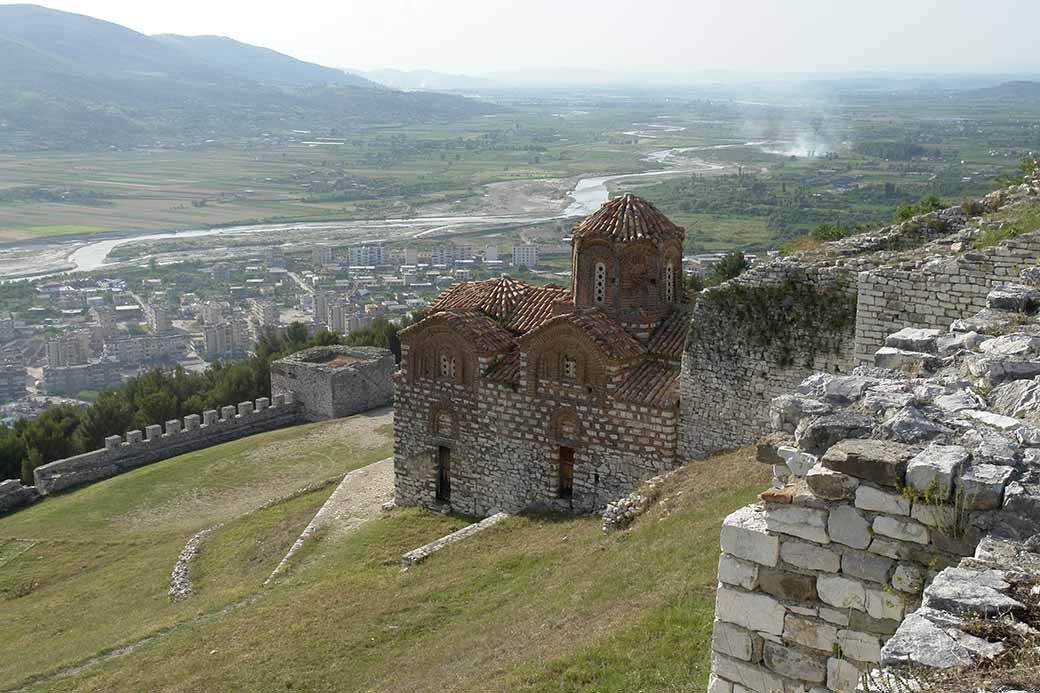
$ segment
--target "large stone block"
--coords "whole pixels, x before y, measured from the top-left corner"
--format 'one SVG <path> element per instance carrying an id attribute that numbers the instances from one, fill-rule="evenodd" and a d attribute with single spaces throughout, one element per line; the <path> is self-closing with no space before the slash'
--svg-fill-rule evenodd
<path id="1" fill-rule="evenodd" d="M 806 482 L 815 495 L 826 500 L 840 500 L 850 497 L 859 485 L 859 480 L 854 477 L 829 469 L 818 463 L 806 474 Z"/>
<path id="2" fill-rule="evenodd" d="M 821 601 L 831 606 L 843 609 L 853 609 L 866 610 L 866 599 L 865 588 L 862 582 L 838 575 L 818 575 L 817 580 L 817 588 Z"/>
<path id="3" fill-rule="evenodd" d="M 847 439 L 856 439 L 870 435 L 874 426 L 874 419 L 863 415 L 846 412 L 818 417 L 802 429 L 801 425 L 796 432 L 796 439 L 801 449 L 815 455 L 822 454 L 838 442 Z M 836 471 L 845 471 L 838 468 Z"/>
<path id="4" fill-rule="evenodd" d="M 772 671 L 792 679 L 816 683 L 823 683 L 826 679 L 826 657 L 822 655 L 816 655 L 790 648 L 771 641 L 765 643 L 763 651 L 763 663 Z"/>
<path id="5" fill-rule="evenodd" d="M 805 602 L 814 602 L 818 598 L 814 576 L 796 573 L 774 568 L 763 567 L 759 571 L 759 590 L 783 600 Z"/>
<path id="6" fill-rule="evenodd" d="M 859 549 L 866 549 L 871 543 L 871 538 L 870 524 L 866 518 L 852 506 L 842 505 L 830 510 L 828 521 L 828 534 L 832 541 Z"/>
<path id="7" fill-rule="evenodd" d="M 775 598 L 763 594 L 743 592 L 723 586 L 717 591 L 716 616 L 719 620 L 734 624 L 750 630 L 782 635 L 786 610 Z"/>
<path id="8" fill-rule="evenodd" d="M 785 626 L 783 637 L 785 642 L 798 644 L 810 648 L 827 652 L 832 652 L 834 647 L 837 643 L 837 628 L 829 624 L 791 614 L 788 614 L 785 620 Z"/>
<path id="9" fill-rule="evenodd" d="M 896 593 L 880 589 L 867 588 L 866 593 L 866 611 L 873 619 L 899 621 L 903 616 L 903 609 L 904 605 L 902 597 Z"/>
<path id="10" fill-rule="evenodd" d="M 874 519 L 873 528 L 875 533 L 901 541 L 911 542 L 919 544 L 928 544 L 930 535 L 927 527 L 915 521 L 903 520 L 885 516 L 879 516 Z"/>
<path id="11" fill-rule="evenodd" d="M 937 329 L 926 329 L 907 327 L 885 337 L 885 346 L 904 350 L 935 353 L 937 340 L 944 333 Z"/>
<path id="12" fill-rule="evenodd" d="M 861 486 L 856 490 L 855 503 L 857 508 L 868 511 L 905 516 L 910 514 L 911 506 L 910 500 L 899 493 L 885 491 L 869 486 Z"/>
<path id="13" fill-rule="evenodd" d="M 879 663 L 881 659 L 881 644 L 879 639 L 876 635 L 849 630 L 840 630 L 838 634 L 838 643 L 844 655 L 859 662 L 870 663 Z"/>
<path id="14" fill-rule="evenodd" d="M 908 462 L 906 473 L 906 485 L 920 493 L 927 493 L 936 500 L 944 501 L 950 497 L 955 478 L 963 467 L 970 459 L 970 453 L 962 446 L 930 445 Z"/>
<path id="15" fill-rule="evenodd" d="M 827 659 L 827 688 L 837 693 L 856 693 L 862 673 L 855 663 L 845 659 L 832 658 Z"/>
<path id="16" fill-rule="evenodd" d="M 887 583 L 891 571 L 895 563 L 892 559 L 867 552 L 846 550 L 842 556 L 841 569 L 844 574 L 860 579 L 881 583 Z"/>
<path id="17" fill-rule="evenodd" d="M 987 464 L 979 464 L 967 468 L 958 477 L 956 481 L 957 492 L 961 497 L 961 503 L 966 509 L 985 510 L 1000 508 L 1003 502 L 1005 488 L 1015 471 L 1012 467 Z"/>
<path id="18" fill-rule="evenodd" d="M 744 661 L 757 662 L 761 659 L 763 639 L 757 634 L 727 622 L 716 620 L 713 627 L 712 640 L 712 650 Z"/>
<path id="19" fill-rule="evenodd" d="M 780 556 L 783 561 L 795 567 L 807 570 L 814 570 L 824 572 L 838 572 L 841 564 L 841 556 L 833 550 L 814 544 L 795 540 L 784 540 L 780 547 Z"/>
<path id="20" fill-rule="evenodd" d="M 745 506 L 726 517 L 723 523 L 721 533 L 721 550 L 735 557 L 768 566 L 775 566 L 779 557 L 779 538 L 769 534 L 763 512 L 755 506 Z"/>
<path id="21" fill-rule="evenodd" d="M 718 570 L 718 580 L 724 583 L 741 587 L 746 590 L 754 590 L 758 584 L 758 578 L 759 564 L 741 560 L 727 554 L 721 554 Z"/>
<path id="22" fill-rule="evenodd" d="M 770 531 L 786 534 L 826 545 L 830 541 L 827 531 L 828 510 L 790 505 L 768 505 L 764 514 L 766 526 Z"/>
<path id="23" fill-rule="evenodd" d="M 883 486 L 899 486 L 903 484 L 906 466 L 913 453 L 913 449 L 906 445 L 887 441 L 856 439 L 840 441 L 827 450 L 821 459 L 822 464 L 830 469 Z"/>
<path id="24" fill-rule="evenodd" d="M 742 684 L 741 693 L 745 691 L 757 693 L 784 693 L 789 690 L 782 678 L 762 667 L 714 653 L 712 657 L 712 670 L 721 678 Z M 737 693 L 736 686 L 733 693 Z"/>

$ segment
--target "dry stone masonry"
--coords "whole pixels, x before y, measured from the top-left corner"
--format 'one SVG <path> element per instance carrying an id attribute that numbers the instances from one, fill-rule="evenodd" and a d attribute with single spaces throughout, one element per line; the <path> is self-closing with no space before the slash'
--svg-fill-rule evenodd
<path id="1" fill-rule="evenodd" d="M 814 691 L 909 690 L 930 671 L 985 665 L 1008 655 L 1018 640 L 1007 633 L 1040 635 L 1040 553 L 1040 320 L 1036 315 L 1035 270 L 1027 269 L 1018 284 L 1006 283 L 989 292 L 986 306 L 971 318 L 954 320 L 948 330 L 913 328 L 892 333 L 876 353 L 877 366 L 861 366 L 844 375 L 817 373 L 805 379 L 793 393 L 774 398 L 768 411 L 774 433 L 759 449 L 759 460 L 773 466 L 775 482 L 758 503 L 735 511 L 723 522 L 710 693 Z"/>
<path id="2" fill-rule="evenodd" d="M 682 459 L 703 457 L 717 451 L 754 442 L 768 424 L 769 403 L 816 371 L 847 375 L 856 365 L 872 363 L 886 336 L 905 327 L 941 330 L 985 307 L 989 290 L 1011 280 L 1040 255 L 1040 231 L 1026 233 L 980 249 L 974 249 L 981 234 L 1002 222 L 985 220 L 984 215 L 1037 203 L 1040 188 L 1035 177 L 1023 185 L 997 191 L 979 201 L 923 215 L 874 232 L 822 245 L 819 249 L 759 266 L 724 284 L 702 292 L 694 308 L 690 333 L 681 362 L 679 452 Z"/>

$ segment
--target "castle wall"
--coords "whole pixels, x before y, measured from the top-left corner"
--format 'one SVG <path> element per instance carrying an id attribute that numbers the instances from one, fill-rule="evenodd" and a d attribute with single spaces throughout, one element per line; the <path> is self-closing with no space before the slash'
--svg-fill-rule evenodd
<path id="1" fill-rule="evenodd" d="M 882 346 L 885 336 L 904 327 L 932 328 L 945 329 L 955 320 L 969 316 L 986 306 L 986 296 L 995 285 L 1012 280 L 1025 267 L 1035 262 L 1040 253 L 1040 231 L 1003 241 L 996 245 L 950 257 L 922 259 L 860 273 L 858 280 L 858 306 L 856 326 L 856 360 L 861 363 L 871 363 L 876 350 Z"/>
<path id="2" fill-rule="evenodd" d="M 23 486 L 19 480 L 13 479 L 9 479 L 4 481 L 0 482 L 0 515 L 9 512 L 31 503 L 39 498 L 39 494 L 35 487 L 29 486 L 30 487 Z"/>
<path id="3" fill-rule="evenodd" d="M 848 372 L 853 366 L 855 307 L 855 286 L 849 273 L 841 268 L 806 268 L 795 262 L 779 262 L 747 273 L 723 285 L 703 291 L 691 317 L 691 328 L 683 356 L 680 382 L 681 420 L 679 428 L 679 457 L 684 460 L 703 457 L 719 450 L 740 446 L 757 440 L 768 425 L 770 400 L 792 389 L 813 371 Z"/>
<path id="4" fill-rule="evenodd" d="M 289 394 L 274 396 L 273 402 L 263 398 L 233 406 L 225 406 L 220 411 L 208 410 L 199 415 L 190 415 L 181 420 L 170 420 L 164 425 L 147 426 L 144 433 L 138 430 L 128 432 L 125 440 L 119 435 L 106 437 L 105 448 L 49 463 L 34 470 L 35 487 L 41 494 L 50 494 L 112 477 L 127 471 L 161 460 L 255 434 L 303 423 L 301 409 Z"/>
<path id="5" fill-rule="evenodd" d="M 304 350 L 274 362 L 271 367 L 271 386 L 273 395 L 292 393 L 308 421 L 315 421 L 339 418 L 389 405 L 393 400 L 392 376 L 396 368 L 393 355 L 389 350 L 372 347 L 328 346 Z"/>
<path id="6" fill-rule="evenodd" d="M 585 512 L 603 508 L 608 502 L 631 491 L 639 482 L 673 467 L 677 428 L 677 413 L 644 406 L 589 398 L 569 401 L 494 382 L 481 381 L 475 389 L 420 379 L 413 385 L 400 376 L 396 381 L 395 430 L 396 502 L 448 510 L 436 500 L 437 447 L 442 445 L 451 449 L 451 511 L 482 517 L 501 511 L 515 512 L 534 507 L 565 512 Z M 559 498 L 558 459 L 561 446 L 574 448 L 573 496 L 569 499 Z M 451 428 L 435 430 L 434 420 L 444 412 L 450 412 Z M 563 419 L 571 423 L 573 433 L 560 431 Z"/>

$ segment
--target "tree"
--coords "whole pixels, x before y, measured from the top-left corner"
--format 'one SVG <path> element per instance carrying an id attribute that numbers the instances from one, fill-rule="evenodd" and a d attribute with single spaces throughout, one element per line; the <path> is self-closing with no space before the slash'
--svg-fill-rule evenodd
<path id="1" fill-rule="evenodd" d="M 712 278 L 718 283 L 733 279 L 747 269 L 749 265 L 742 251 L 733 251 L 722 258 L 712 269 Z"/>
<path id="2" fill-rule="evenodd" d="M 76 433 L 76 440 L 81 450 L 89 450 L 101 448 L 105 437 L 116 434 L 121 434 L 132 426 L 134 418 L 127 401 L 118 391 L 107 391 L 100 394 L 93 404 L 84 411 Z"/>

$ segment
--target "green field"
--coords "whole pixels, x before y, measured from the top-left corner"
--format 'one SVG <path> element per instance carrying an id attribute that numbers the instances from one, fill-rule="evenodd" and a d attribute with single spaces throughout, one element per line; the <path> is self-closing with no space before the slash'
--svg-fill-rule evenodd
<path id="1" fill-rule="evenodd" d="M 657 505 L 628 532 L 605 536 L 596 517 L 517 516 L 402 573 L 399 554 L 463 526 L 468 520 L 407 508 L 385 513 L 344 538 L 333 540 L 318 534 L 298 553 L 288 571 L 265 589 L 261 583 L 330 492 L 331 486 L 258 509 L 267 500 L 387 454 L 385 431 L 332 434 L 340 421 L 266 434 L 163 462 L 44 502 L 0 520 L 0 580 L 6 616 L 0 686 L 44 690 L 483 690 L 703 690 L 707 678 L 720 521 L 727 513 L 749 501 L 767 482 L 768 470 L 743 451 L 692 464 L 671 480 Z M 224 522 L 206 541 L 191 570 L 196 595 L 171 605 L 166 596 L 169 572 L 186 539 L 198 529 Z"/>

